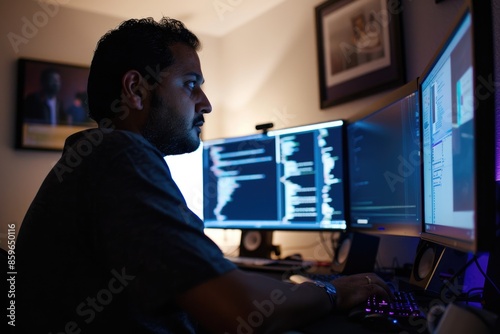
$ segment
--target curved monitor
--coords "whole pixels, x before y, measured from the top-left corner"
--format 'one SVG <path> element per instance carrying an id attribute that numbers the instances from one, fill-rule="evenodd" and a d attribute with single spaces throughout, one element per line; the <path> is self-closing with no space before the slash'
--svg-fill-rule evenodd
<path id="1" fill-rule="evenodd" d="M 403 236 L 419 236 L 422 228 L 420 137 L 420 119 L 418 105 L 418 86 L 415 80 L 391 92 L 365 112 L 363 117 L 348 124 L 347 137 L 350 194 L 350 231 Z"/>
<path id="2" fill-rule="evenodd" d="M 488 251 L 493 245 L 495 234 L 496 215 L 495 170 L 495 125 L 494 92 L 490 84 L 494 74 L 491 11 L 491 1 L 466 1 L 450 32 L 419 81 L 421 100 L 422 126 L 424 230 L 421 237 L 445 246 L 469 252 Z"/>
<path id="3" fill-rule="evenodd" d="M 206 228 L 215 228 L 253 230 L 257 229 L 274 230 L 346 230 L 345 203 L 344 124 L 342 120 L 271 131 L 263 134 L 203 141 L 204 219 Z"/>

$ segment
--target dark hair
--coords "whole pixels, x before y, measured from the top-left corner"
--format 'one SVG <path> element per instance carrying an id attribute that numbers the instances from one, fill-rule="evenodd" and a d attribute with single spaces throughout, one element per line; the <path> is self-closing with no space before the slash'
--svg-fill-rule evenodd
<path id="1" fill-rule="evenodd" d="M 133 19 L 125 21 L 117 28 L 106 33 L 99 41 L 92 60 L 88 81 L 88 103 L 90 111 L 90 117 L 98 122 L 104 118 L 112 118 L 118 115 L 113 111 L 116 101 L 120 101 L 121 87 L 121 79 L 128 70 L 136 70 L 148 79 L 148 83 L 153 85 L 157 80 L 154 74 L 173 64 L 174 61 L 170 46 L 176 43 L 183 43 L 198 51 L 200 47 L 200 42 L 196 36 L 184 26 L 182 22 L 164 16 L 158 23 L 153 18 Z"/>

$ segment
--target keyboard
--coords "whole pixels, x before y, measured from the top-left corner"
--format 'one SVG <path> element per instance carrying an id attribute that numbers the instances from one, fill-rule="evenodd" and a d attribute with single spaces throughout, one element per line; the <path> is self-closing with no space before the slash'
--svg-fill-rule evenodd
<path id="1" fill-rule="evenodd" d="M 425 314 L 421 309 L 413 293 L 402 291 L 394 291 L 394 299 L 390 300 L 387 300 L 379 296 L 373 295 L 367 301 L 365 309 L 365 314 L 380 314 L 396 318 L 415 318 L 413 319 L 425 318 Z"/>
<path id="2" fill-rule="evenodd" d="M 413 293 L 409 291 L 403 291 L 393 290 L 394 299 L 386 300 L 380 296 L 374 295 L 369 297 L 365 305 L 363 305 L 356 311 L 357 317 L 363 317 L 372 314 L 380 315 L 402 320 L 407 320 L 411 318 L 416 319 L 424 319 L 426 318 L 425 314 L 419 305 Z M 289 280 L 295 283 L 299 284 L 306 281 L 315 280 L 326 282 L 330 282 L 344 275 L 340 274 L 331 273 L 327 274 L 318 274 L 303 272 L 299 273 L 294 275 L 290 275 Z"/>

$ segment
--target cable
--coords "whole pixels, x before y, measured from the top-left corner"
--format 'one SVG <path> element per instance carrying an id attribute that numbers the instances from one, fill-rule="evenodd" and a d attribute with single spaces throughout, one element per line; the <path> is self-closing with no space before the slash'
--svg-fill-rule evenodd
<path id="1" fill-rule="evenodd" d="M 448 279 L 445 280 L 446 283 L 446 281 L 450 282 L 454 281 L 457 277 L 464 273 L 467 268 L 474 262 L 477 261 L 477 255 L 475 255 L 463 266 L 452 276 Z"/>
<path id="2" fill-rule="evenodd" d="M 477 262 L 477 257 L 473 260 L 475 260 L 476 265 L 478 269 L 485 278 L 494 288 L 498 294 L 500 294 L 500 290 L 490 277 L 487 275 L 481 267 L 478 261 Z"/>

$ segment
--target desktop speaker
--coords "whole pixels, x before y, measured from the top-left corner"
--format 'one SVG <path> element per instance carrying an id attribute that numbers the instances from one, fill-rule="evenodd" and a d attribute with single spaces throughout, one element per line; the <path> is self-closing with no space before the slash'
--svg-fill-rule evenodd
<path id="1" fill-rule="evenodd" d="M 332 261 L 332 271 L 344 274 L 352 274 L 368 272 L 373 272 L 380 240 L 378 236 L 359 233 L 342 233 Z"/>
<path id="2" fill-rule="evenodd" d="M 272 231 L 248 230 L 242 230 L 241 235 L 239 257 L 246 257 L 270 258 L 272 253 L 275 248 L 272 244 Z"/>
<path id="3" fill-rule="evenodd" d="M 421 288 L 425 290 L 429 290 L 437 292 L 441 292 L 445 286 L 445 282 L 455 277 L 456 281 L 449 283 L 458 284 L 456 288 L 462 285 L 464 276 L 464 271 L 468 258 L 466 253 L 455 250 L 421 239 L 418 245 L 414 262 L 410 278 L 410 284 Z"/>

